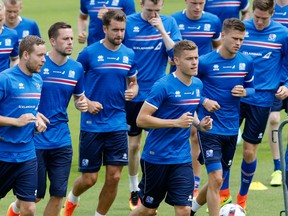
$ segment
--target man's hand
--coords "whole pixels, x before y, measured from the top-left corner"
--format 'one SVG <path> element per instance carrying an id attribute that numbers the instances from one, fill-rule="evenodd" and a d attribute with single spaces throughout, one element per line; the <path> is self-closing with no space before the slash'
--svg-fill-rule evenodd
<path id="1" fill-rule="evenodd" d="M 246 96 L 246 92 L 245 88 L 241 85 L 235 85 L 231 91 L 232 95 L 236 97 L 244 97 Z"/>
<path id="2" fill-rule="evenodd" d="M 137 95 L 138 91 L 138 87 L 135 86 L 137 85 L 133 82 L 130 82 L 127 90 L 125 90 L 124 97 L 125 95 L 125 100 L 128 101 L 130 101 Z"/>
<path id="3" fill-rule="evenodd" d="M 277 91 L 275 95 L 276 97 L 277 98 L 281 100 L 283 100 L 288 97 L 288 91 L 287 87 L 283 85 L 284 86 L 280 86 Z"/>
<path id="4" fill-rule="evenodd" d="M 200 122 L 199 129 L 202 131 L 207 131 L 212 129 L 212 125 L 213 119 L 209 116 L 205 116 Z"/>
<path id="5" fill-rule="evenodd" d="M 211 100 L 207 98 L 206 98 L 202 104 L 207 111 L 212 112 L 216 111 L 220 109 L 220 106 L 217 101 Z"/>
<path id="6" fill-rule="evenodd" d="M 82 112 L 87 112 L 88 110 L 88 105 L 87 100 L 84 94 L 79 97 L 80 98 L 75 99 L 74 103 L 76 108 L 77 109 Z"/>
<path id="7" fill-rule="evenodd" d="M 177 127 L 182 128 L 188 128 L 192 125 L 193 121 L 193 117 L 191 113 L 189 112 L 187 112 L 183 114 L 177 119 Z"/>
<path id="8" fill-rule="evenodd" d="M 37 133 L 45 132 L 47 128 L 47 124 L 51 123 L 50 122 L 49 119 L 46 118 L 42 113 L 38 112 L 37 115 L 37 119 L 35 123 L 36 129 L 37 129 Z"/>

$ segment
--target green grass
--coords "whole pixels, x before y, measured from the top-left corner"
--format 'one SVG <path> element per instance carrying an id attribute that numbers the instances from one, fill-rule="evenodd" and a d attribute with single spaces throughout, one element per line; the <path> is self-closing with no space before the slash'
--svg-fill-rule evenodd
<path id="1" fill-rule="evenodd" d="M 258 165 L 254 181 L 259 181 L 268 187 L 268 190 L 258 191 L 249 191 L 248 211 L 247 215 L 252 216 L 278 216 L 280 211 L 284 209 L 283 194 L 282 187 L 269 187 L 270 177 L 273 170 L 272 158 L 267 140 L 267 135 L 266 133 L 258 153 Z M 48 1 L 32 0 L 23 0 L 24 6 L 22 15 L 36 20 L 40 28 L 42 36 L 47 41 L 47 49 L 50 50 L 50 45 L 47 39 L 47 31 L 52 23 L 59 21 L 66 21 L 72 25 L 75 33 L 75 48 L 72 57 L 76 58 L 79 52 L 85 46 L 77 44 L 77 19 L 79 12 L 79 0 L 52 0 Z M 75 215 L 87 216 L 88 215 L 94 215 L 99 193 L 103 184 L 104 172 L 101 168 L 99 179 L 96 185 L 81 196 L 80 207 L 76 210 Z M 113 205 L 108 214 L 112 216 L 120 216 L 129 214 L 128 204 L 129 194 L 129 187 L 127 167 L 123 171 L 119 187 L 118 195 Z M 79 120 L 79 113 L 71 105 L 69 108 L 70 126 L 73 142 L 74 151 L 72 168 L 69 180 L 69 191 L 72 187 L 73 183 L 79 174 L 77 170 L 78 150 Z M 237 193 L 239 189 L 240 179 L 240 169 L 242 150 L 242 146 L 238 146 L 231 172 L 230 184 L 233 198 L 235 202 Z M 179 10 L 185 7 L 184 1 L 170 0 L 166 0 L 163 10 L 163 14 L 169 14 Z M 8 206 L 15 198 L 11 191 L 5 198 L 0 201 L 0 216 L 5 215 Z M 158 213 L 161 216 L 174 215 L 173 208 L 163 202 L 160 207 Z M 44 200 L 37 204 L 37 215 L 41 216 L 49 197 L 48 195 Z M 205 169 L 203 169 L 202 176 L 202 183 L 207 179 Z M 206 206 L 200 210 L 198 215 L 207 215 L 205 212 Z M 139 0 L 135 0 L 138 12 L 139 10 Z M 284 114 L 281 115 L 283 120 L 285 118 Z M 283 131 L 287 132 L 287 128 Z"/>

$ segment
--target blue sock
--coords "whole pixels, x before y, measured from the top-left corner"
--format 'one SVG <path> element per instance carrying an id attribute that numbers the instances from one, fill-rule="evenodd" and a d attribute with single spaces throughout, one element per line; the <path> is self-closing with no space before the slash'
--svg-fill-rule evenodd
<path id="1" fill-rule="evenodd" d="M 241 168 L 241 183 L 240 192 L 239 192 L 241 196 L 244 196 L 248 194 L 249 187 L 252 181 L 254 175 L 255 169 L 256 171 L 257 160 L 254 161 L 250 163 L 246 163 L 243 158 Z"/>
<path id="2" fill-rule="evenodd" d="M 222 184 L 222 186 L 220 190 L 225 190 L 229 188 L 229 184 L 230 174 L 230 170 L 223 170 L 223 176 L 224 180 Z"/>
<path id="3" fill-rule="evenodd" d="M 280 159 L 275 159 L 273 160 L 274 162 L 274 171 L 279 170 L 281 170 L 281 166 Z"/>
<path id="4" fill-rule="evenodd" d="M 194 188 L 194 189 L 199 188 L 200 181 L 200 177 L 198 176 L 194 176 L 195 183 Z"/>

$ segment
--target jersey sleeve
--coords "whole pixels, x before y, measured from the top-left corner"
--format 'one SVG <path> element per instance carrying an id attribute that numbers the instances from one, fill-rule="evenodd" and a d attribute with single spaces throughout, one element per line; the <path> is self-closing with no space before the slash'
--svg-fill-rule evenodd
<path id="1" fill-rule="evenodd" d="M 73 93 L 74 95 L 78 96 L 84 93 L 84 71 L 82 65 L 79 65 L 79 69 L 78 70 L 79 74 L 79 78 L 76 85 L 74 90 Z"/>
<path id="2" fill-rule="evenodd" d="M 87 53 L 87 48 L 84 48 L 79 54 L 77 60 L 77 61 L 81 63 L 85 73 L 86 72 L 89 70 L 89 57 Z"/>
<path id="3" fill-rule="evenodd" d="M 12 57 L 13 58 L 18 56 L 19 54 L 19 48 L 18 35 L 16 34 L 13 38 L 13 40 L 14 44 L 13 49 L 10 55 L 10 57 Z"/>
<path id="4" fill-rule="evenodd" d="M 220 19 L 216 16 L 214 20 L 215 24 L 215 33 L 212 38 L 213 41 L 217 41 L 221 39 L 222 24 L 221 23 Z"/>
<path id="5" fill-rule="evenodd" d="M 242 0 L 241 3 L 240 10 L 242 11 L 246 11 L 249 7 L 250 5 L 249 0 Z"/>
<path id="6" fill-rule="evenodd" d="M 5 74 L 1 74 L 0 72 L 0 102 L 6 97 L 7 93 L 7 89 L 9 89 L 9 79 Z"/>
<path id="7" fill-rule="evenodd" d="M 80 13 L 87 15 L 88 15 L 88 11 L 86 7 L 85 2 L 87 0 L 81 0 L 80 3 Z"/>
<path id="8" fill-rule="evenodd" d="M 134 0 L 126 0 L 125 3 L 125 5 L 123 9 L 124 12 L 127 16 L 136 12 Z"/>
<path id="9" fill-rule="evenodd" d="M 165 99 L 167 94 L 164 85 L 162 85 L 161 78 L 160 80 L 156 82 L 153 86 L 146 99 L 145 102 L 157 109 L 159 108 L 162 103 Z"/>

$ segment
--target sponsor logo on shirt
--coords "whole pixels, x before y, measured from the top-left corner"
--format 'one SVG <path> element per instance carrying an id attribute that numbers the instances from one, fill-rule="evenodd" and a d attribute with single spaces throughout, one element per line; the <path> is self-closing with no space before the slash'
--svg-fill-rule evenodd
<path id="1" fill-rule="evenodd" d="M 220 65 L 217 64 L 213 65 L 213 71 L 219 71 L 219 66 Z"/>
<path id="2" fill-rule="evenodd" d="M 90 0 L 90 5 L 95 5 L 95 0 Z M 105 5 L 105 2 L 104 3 Z"/>
<path id="3" fill-rule="evenodd" d="M 98 62 L 103 62 L 104 61 L 104 57 L 101 55 L 100 55 L 96 58 L 98 58 Z"/>
<path id="4" fill-rule="evenodd" d="M 269 59 L 272 53 L 273 52 L 269 52 L 262 57 L 262 58 L 267 59 Z"/>
<path id="5" fill-rule="evenodd" d="M 161 42 L 159 42 L 157 46 L 156 46 L 154 50 L 160 50 L 162 46 L 163 43 Z"/>
<path id="6" fill-rule="evenodd" d="M 176 91 L 175 93 L 175 97 L 181 97 L 181 92 L 180 91 Z"/>
<path id="7" fill-rule="evenodd" d="M 43 74 L 50 74 L 49 71 L 49 69 L 48 68 L 44 68 L 43 70 Z"/>
<path id="8" fill-rule="evenodd" d="M 178 28 L 180 29 L 178 30 L 185 30 L 185 25 L 183 24 L 179 24 Z"/>
<path id="9" fill-rule="evenodd" d="M 138 26 L 134 26 L 133 31 L 134 32 L 139 32 L 140 31 Z"/>
<path id="10" fill-rule="evenodd" d="M 19 85 L 18 83 L 19 89 L 25 89 L 24 84 L 23 83 L 19 83 Z"/>

